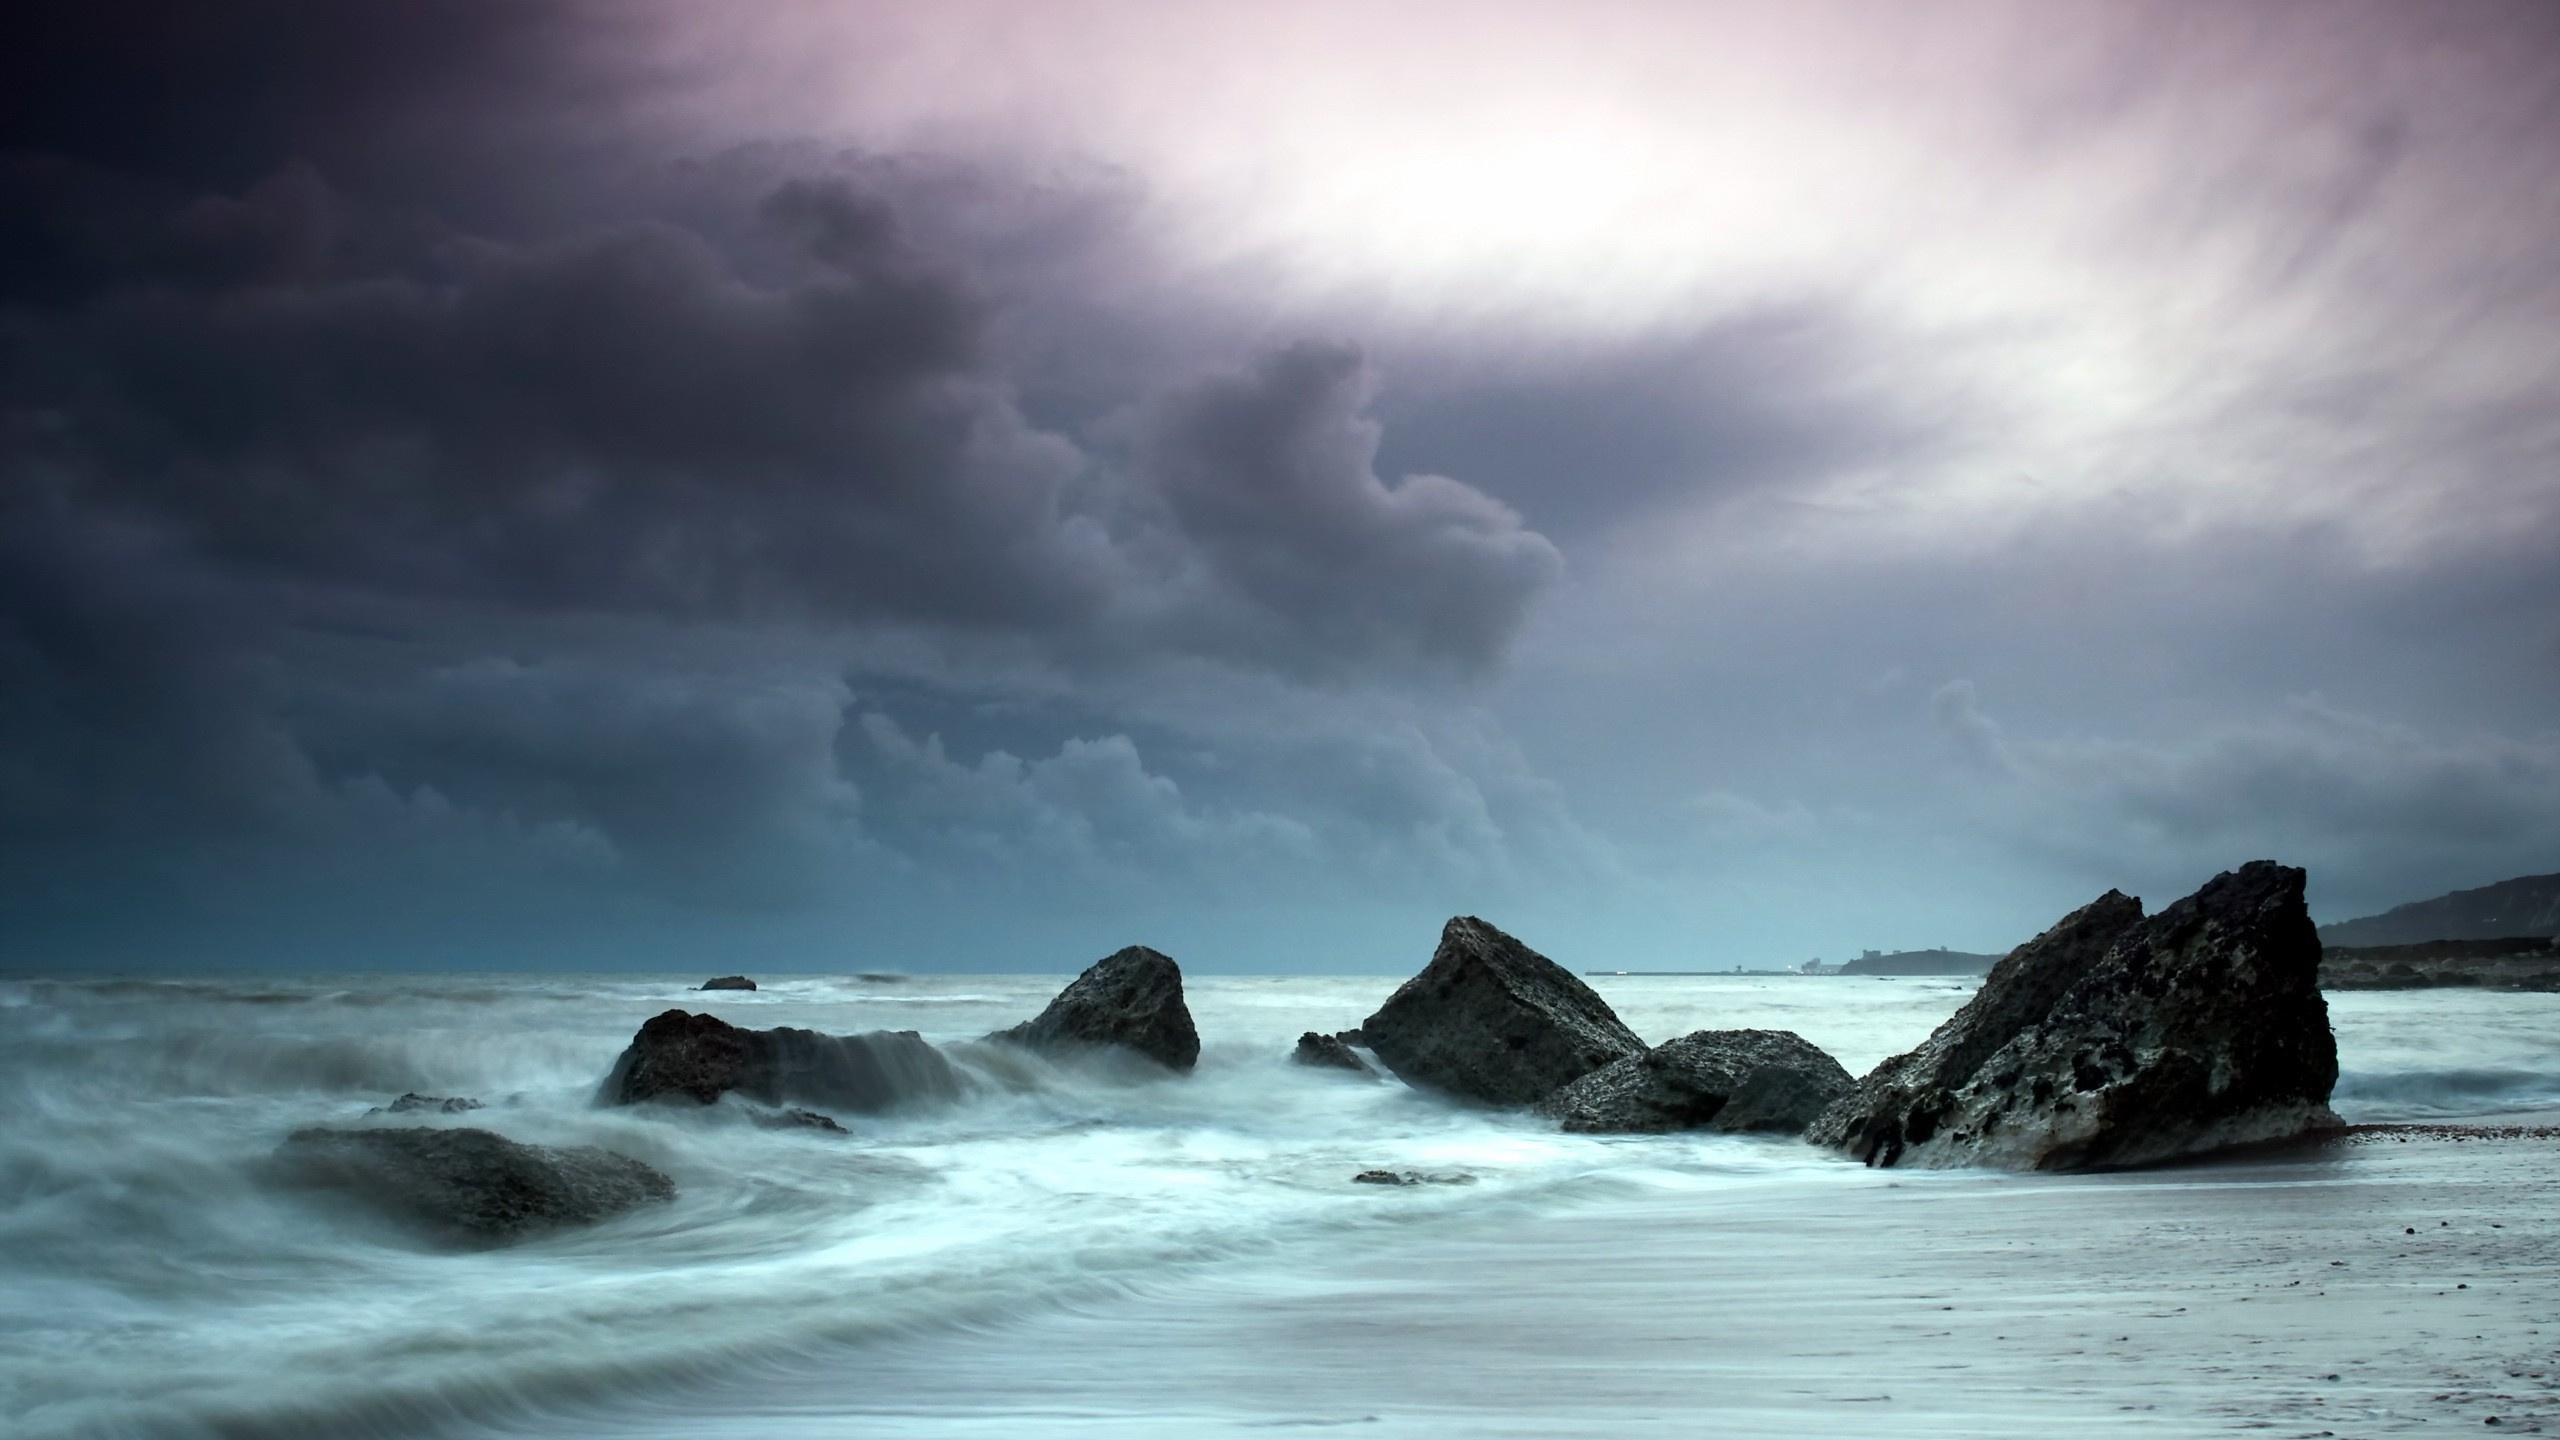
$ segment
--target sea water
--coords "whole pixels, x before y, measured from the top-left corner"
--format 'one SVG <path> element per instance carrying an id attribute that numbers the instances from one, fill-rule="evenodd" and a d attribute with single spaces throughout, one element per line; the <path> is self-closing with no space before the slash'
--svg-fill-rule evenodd
<path id="1" fill-rule="evenodd" d="M 747 1374 L 784 1376 L 996 1334 L 1221 1275 L 1275 1277 L 1452 1242 L 1490 1226 L 1551 1227 L 1651 1204 L 1742 1206 L 1764 1228 L 1870 1174 L 1791 1142 L 1744 1137 L 1569 1137 L 1533 1117 L 1459 1107 L 1406 1087 L 1288 1063 L 1298 1033 L 1354 1025 L 1395 986 L 1391 977 L 1192 977 L 1188 995 L 1204 1041 L 1196 1074 L 1152 1077 L 1136 1067 L 1020 1060 L 975 1039 L 1037 1012 L 1066 976 L 774 977 L 757 992 L 691 992 L 688 977 L 405 975 L 0 981 L 0 1429 L 15 1436 L 609 1434 L 638 1400 L 675 1415 Z M 481 1099 L 484 1109 L 427 1123 L 476 1124 L 533 1144 L 596 1144 L 648 1161 L 677 1181 L 675 1202 L 493 1251 L 445 1249 L 326 1198 L 275 1186 L 264 1163 L 287 1131 L 310 1124 L 390 1123 L 366 1113 L 407 1091 Z M 641 1020 L 676 1005 L 755 1027 L 919 1030 L 977 1079 L 967 1100 L 884 1117 L 844 1116 L 851 1135 L 763 1127 L 739 1106 L 599 1108 L 596 1086 Z M 2342 1066 L 2337 1105 L 2350 1121 L 2492 1116 L 2560 1108 L 2560 996 L 2441 990 L 2332 995 Z M 1714 1026 L 1795 1029 L 1858 1073 L 1921 1039 L 1971 992 L 1965 979 L 1596 975 L 1591 981 L 1648 1040 Z M 1369 1168 L 1419 1172 L 1440 1182 L 1392 1188 L 1350 1183 Z"/>

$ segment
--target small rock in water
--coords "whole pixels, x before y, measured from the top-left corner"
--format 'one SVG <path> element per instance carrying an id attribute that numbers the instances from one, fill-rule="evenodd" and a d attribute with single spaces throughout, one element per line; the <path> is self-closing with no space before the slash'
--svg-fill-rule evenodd
<path id="1" fill-rule="evenodd" d="M 730 975 L 708 979 L 697 988 L 704 991 L 723 990 L 746 991 L 755 991 L 759 988 L 754 980 L 742 975 Z"/>
<path id="2" fill-rule="evenodd" d="M 1168 956 L 1145 946 L 1130 946 L 1096 963 L 1065 988 L 1037 1018 L 987 1036 L 1036 1049 L 1057 1051 L 1109 1046 L 1126 1048 L 1179 1072 L 1194 1069 L 1200 1049 L 1197 1031 L 1185 1002 L 1179 965 Z"/>
<path id="3" fill-rule="evenodd" d="M 436 1234 L 480 1242 L 504 1242 L 541 1229 L 598 1222 L 647 1203 L 669 1200 L 677 1193 L 668 1177 L 638 1160 L 594 1147 L 544 1147 L 521 1144 L 484 1129 L 421 1127 L 385 1129 L 308 1128 L 292 1132 L 275 1156 L 291 1183 L 346 1194 Z"/>
<path id="4" fill-rule="evenodd" d="M 412 1092 L 405 1093 L 386 1107 L 375 1107 L 367 1113 L 385 1113 L 402 1114 L 420 1112 L 454 1114 L 483 1108 L 482 1102 L 474 1098 L 432 1096 Z"/>
<path id="5" fill-rule="evenodd" d="M 768 1128 L 783 1129 L 811 1129 L 838 1134 L 850 1134 L 845 1127 L 833 1118 L 822 1113 L 806 1109 L 790 1108 L 758 1115 L 757 1123 Z"/>
<path id="6" fill-rule="evenodd" d="M 1340 1038 L 1311 1031 L 1301 1034 L 1291 1058 L 1295 1063 L 1311 1067 L 1341 1069 L 1374 1078 L 1376 1072 Z"/>
<path id="7" fill-rule="evenodd" d="M 1562 967 L 1480 919 L 1463 915 L 1449 920 L 1429 965 L 1405 983 L 1359 1029 L 1371 1051 L 1402 1080 L 1465 1098 L 1500 1105 L 1530 1105 L 1576 1079 L 1647 1048 L 1597 993 Z"/>
<path id="8" fill-rule="evenodd" d="M 1474 1176 L 1464 1174 L 1442 1175 L 1408 1171 L 1401 1172 L 1381 1169 L 1373 1169 L 1358 1173 L 1353 1177 L 1353 1183 L 1401 1186 L 1432 1184 L 1473 1184 Z"/>

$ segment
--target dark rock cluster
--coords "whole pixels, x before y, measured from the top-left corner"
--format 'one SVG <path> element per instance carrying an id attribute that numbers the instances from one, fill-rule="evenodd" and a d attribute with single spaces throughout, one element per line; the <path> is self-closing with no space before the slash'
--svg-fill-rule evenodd
<path id="1" fill-rule="evenodd" d="M 705 991 L 723 990 L 744 991 L 755 991 L 759 988 L 754 980 L 744 975 L 730 975 L 708 979 L 696 988 Z"/>
<path id="2" fill-rule="evenodd" d="M 1146 946 L 1130 946 L 1096 963 L 1062 991 L 1038 1017 L 986 1037 L 1051 1052 L 1119 1046 L 1178 1071 L 1192 1070 L 1199 1055 L 1199 1038 L 1183 994 L 1180 967 L 1169 957 Z"/>
<path id="3" fill-rule="evenodd" d="M 707 1105 L 732 1091 L 771 1106 L 797 1102 L 865 1113 L 883 1112 L 904 1103 L 956 1099 L 962 1091 L 960 1075 L 940 1052 L 912 1031 L 831 1036 L 803 1029 L 748 1030 L 710 1016 L 671 1008 L 646 1022 L 617 1060 L 599 1096 L 608 1105 L 683 1097 Z"/>
<path id="4" fill-rule="evenodd" d="M 1559 1120 L 1565 1130 L 1583 1132 L 1659 1132 L 1703 1128 L 1732 1132 L 1798 1133 L 1856 1083 L 1837 1061 L 1793 1032 L 1764 1030 L 1701 1030 L 1615 1062 L 1567 1084 L 1535 1105 L 1539 1112 Z"/>
<path id="5" fill-rule="evenodd" d="M 483 1108 L 482 1102 L 474 1098 L 433 1096 L 411 1092 L 403 1094 L 386 1107 L 376 1107 L 368 1113 L 388 1113 L 395 1114 L 426 1113 L 455 1114 Z"/>
<path id="6" fill-rule="evenodd" d="M 2001 960 L 1974 998 L 1914 1052 L 1887 1061 L 1815 1121 L 1807 1138 L 1873 1164 L 1985 1165 L 2044 1170 L 2142 1164 L 2244 1143 L 2288 1138 L 2339 1124 L 2326 1103 L 2337 1074 L 2335 1047 L 2317 980 L 2322 948 L 2303 905 L 2303 871 L 2260 860 L 2222 875 L 2148 920 L 2136 901 L 2112 891 Z"/>
<path id="7" fill-rule="evenodd" d="M 2325 945 L 2319 980 L 2323 990 L 2394 989 L 2473 987 L 2560 992 L 2560 941 L 2543 937 L 2525 936 L 2475 940 L 2440 940 L 2400 945 L 2354 948 Z"/>
<path id="8" fill-rule="evenodd" d="M 638 1160 L 594 1147 L 546 1147 L 521 1144 L 484 1129 L 406 1127 L 366 1129 L 309 1128 L 293 1131 L 275 1155 L 288 1183 L 343 1194 L 442 1238 L 482 1243 L 504 1242 L 544 1229 L 601 1221 L 648 1203 L 672 1200 L 676 1190 L 670 1178 Z"/>

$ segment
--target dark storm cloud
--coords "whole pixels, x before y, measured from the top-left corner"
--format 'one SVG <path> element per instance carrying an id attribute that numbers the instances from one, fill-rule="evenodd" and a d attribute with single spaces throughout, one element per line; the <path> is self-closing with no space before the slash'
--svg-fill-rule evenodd
<path id="1" fill-rule="evenodd" d="M 1064 681 L 1189 666 L 1194 688 L 1468 681 L 1494 670 L 1559 559 L 1517 514 L 1452 478 L 1379 476 L 1369 371 L 1348 348 L 1282 345 L 1259 361 L 1224 336 L 1076 371 L 1077 306 L 1054 296 L 1106 271 L 1124 201 L 964 167 L 782 145 L 624 166 L 567 166 L 562 157 L 644 145 L 612 109 L 653 82 L 596 62 L 616 32 L 574 6 L 123 7 L 17 25 L 0 170 L 0 742 L 7 923 L 29 937 L 215 916 L 237 895 L 349 919 L 430 879 L 470 904 L 547 894 L 745 910 L 908 901 L 895 886 L 1052 874 L 1064 898 L 1142 877 L 1325 872 L 1328 844 L 1392 854 L 1399 834 L 1438 833 L 1422 871 L 1478 866 L 1501 839 L 1489 801 L 1431 741 L 1395 736 L 1361 750 L 1374 779 L 1280 816 L 1244 797 L 1199 798 L 1107 716 L 1034 721 L 1014 747 L 953 750 L 864 701 L 825 636 L 1002 691 L 954 657 L 987 648 Z M 1028 384 L 1051 397 L 1036 422 L 1014 398 Z"/>
<path id="2" fill-rule="evenodd" d="M 904 255 L 883 218 L 853 229 L 850 199 L 822 217 L 799 192 L 782 192 L 811 247 L 810 274 L 779 289 L 747 285 L 695 235 L 641 224 L 520 246 L 458 241 L 434 258 L 440 277 L 364 274 L 184 288 L 163 284 L 113 294 L 56 323 L 30 325 L 12 348 L 19 403 L 51 417 L 43 468 L 89 504 L 140 504 L 185 526 L 221 557 L 300 575 L 557 604 L 736 614 L 805 608 L 832 615 L 910 614 L 963 621 L 1074 612 L 1080 579 L 1052 503 L 1076 456 L 1063 442 L 1029 431 L 974 366 L 975 308 L 960 286 Z M 239 261 L 263 280 L 310 248 L 292 215 L 327 205 L 288 184 L 238 205 L 237 235 L 277 239 L 278 253 Z"/>
<path id="3" fill-rule="evenodd" d="M 1250 608 L 1248 624 L 1304 668 L 1330 668 L 1355 655 L 1476 672 L 1498 659 L 1532 597 L 1562 568 L 1557 550 L 1510 509 L 1468 486 L 1435 474 L 1408 475 L 1390 485 L 1374 470 L 1381 428 L 1365 416 L 1366 374 L 1359 354 L 1347 347 L 1301 344 L 1264 360 L 1248 375 L 1209 381 L 1164 405 L 1146 441 L 1146 465 L 1160 495 L 1223 589 Z"/>

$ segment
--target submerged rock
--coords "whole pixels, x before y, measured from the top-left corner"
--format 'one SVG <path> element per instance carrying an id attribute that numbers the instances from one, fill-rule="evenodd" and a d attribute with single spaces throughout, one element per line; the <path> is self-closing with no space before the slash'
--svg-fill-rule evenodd
<path id="1" fill-rule="evenodd" d="M 403 1114 L 421 1112 L 452 1114 L 484 1108 L 482 1102 L 474 1098 L 432 1096 L 411 1092 L 405 1093 L 386 1107 L 375 1107 L 367 1113 Z"/>
<path id="2" fill-rule="evenodd" d="M 1573 1080 L 1647 1048 L 1594 991 L 1566 970 L 1480 919 L 1463 916 L 1449 920 L 1430 964 L 1402 985 L 1359 1031 L 1381 1062 L 1406 1082 L 1502 1106 L 1531 1104 Z"/>
<path id="3" fill-rule="evenodd" d="M 1382 1169 L 1373 1169 L 1354 1174 L 1352 1183 L 1394 1186 L 1408 1186 L 1430 1184 L 1465 1184 L 1474 1183 L 1471 1175 L 1441 1175 L 1410 1171 L 1401 1172 Z"/>
<path id="4" fill-rule="evenodd" d="M 371 1129 L 306 1128 L 292 1132 L 275 1156 L 289 1182 L 349 1195 L 402 1220 L 448 1237 L 501 1242 L 543 1229 L 601 1221 L 644 1204 L 672 1199 L 677 1192 L 670 1178 L 638 1160 L 594 1147 L 529 1146 L 478 1128 L 419 1127 Z"/>
<path id="5" fill-rule="evenodd" d="M 795 1100 L 870 1114 L 909 1102 L 956 1099 L 962 1092 L 961 1077 L 942 1054 L 912 1031 L 831 1036 L 803 1029 L 748 1030 L 707 1015 L 672 1008 L 643 1024 L 604 1082 L 599 1100 L 615 1105 L 683 1096 L 708 1105 L 730 1090 L 773 1107 Z"/>
<path id="6" fill-rule="evenodd" d="M 724 990 L 747 991 L 755 991 L 759 988 L 754 980 L 742 975 L 728 975 L 705 980 L 697 989 L 705 991 Z"/>
<path id="7" fill-rule="evenodd" d="M 1128 1049 L 1177 1071 L 1194 1068 L 1200 1050 L 1197 1032 L 1184 998 L 1179 965 L 1169 957 L 1146 946 L 1130 946 L 1098 962 L 1069 984 L 1038 1017 L 986 1037 L 1039 1049 L 1055 1051 L 1110 1046 Z"/>
<path id="8" fill-rule="evenodd" d="M 1815 1123 L 1807 1138 L 1873 1164 L 1984 1165 L 2047 1170 L 2140 1164 L 2338 1126 L 2326 1103 L 2337 1074 L 2335 1047 L 2318 981 L 2321 946 L 2303 905 L 2303 871 L 2260 860 L 2220 876 L 2146 921 L 2137 901 L 2111 891 L 2001 961 L 1978 994 L 1918 1050 L 1887 1061 Z"/>
<path id="9" fill-rule="evenodd" d="M 1570 1083 L 1539 1103 L 1536 1109 L 1561 1121 L 1564 1130 L 1580 1132 L 1657 1132 L 1701 1128 L 1731 1131 L 1798 1133 L 1856 1084 L 1837 1061 L 1793 1032 L 1762 1030 L 1698 1031 L 1613 1063 Z"/>
<path id="10" fill-rule="evenodd" d="M 1294 1063 L 1312 1067 L 1341 1069 L 1372 1077 L 1377 1073 L 1342 1038 L 1312 1031 L 1301 1034 L 1291 1057 Z"/>
<path id="11" fill-rule="evenodd" d="M 832 1117 L 815 1111 L 799 1108 L 789 1108 L 771 1112 L 760 1113 L 755 1116 L 756 1123 L 768 1129 L 811 1129 L 834 1134 L 849 1134 L 846 1128 Z"/>

